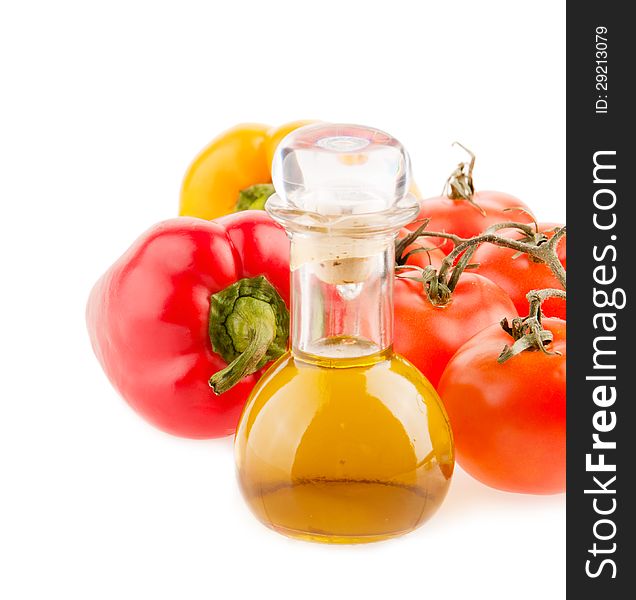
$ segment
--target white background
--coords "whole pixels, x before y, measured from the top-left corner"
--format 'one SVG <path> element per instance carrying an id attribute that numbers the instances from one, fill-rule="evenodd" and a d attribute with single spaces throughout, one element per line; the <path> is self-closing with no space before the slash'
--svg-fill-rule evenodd
<path id="1" fill-rule="evenodd" d="M 565 214 L 564 142 L 565 2 L 388 1 L 252 2 L 26 2 L 0 4 L 0 169 L 2 290 L 0 296 L 0 595 L 4 599 L 76 599 L 343 598 L 551 599 L 564 597 L 565 498 L 508 495 L 484 487 L 458 470 L 447 501 L 432 522 L 402 539 L 361 547 L 331 547 L 291 541 L 265 529 L 247 512 L 235 484 L 230 438 L 206 442 L 183 441 L 157 432 L 137 418 L 108 384 L 90 350 L 84 324 L 84 303 L 93 281 L 148 225 L 176 214 L 181 176 L 193 155 L 220 131 L 242 120 L 275 124 L 298 118 L 361 122 L 385 129 L 403 141 L 411 153 L 416 179 L 425 195 L 436 195 L 460 156 L 450 145 L 457 139 L 477 152 L 476 185 L 511 192 L 532 206 L 541 220 L 563 221 Z"/>

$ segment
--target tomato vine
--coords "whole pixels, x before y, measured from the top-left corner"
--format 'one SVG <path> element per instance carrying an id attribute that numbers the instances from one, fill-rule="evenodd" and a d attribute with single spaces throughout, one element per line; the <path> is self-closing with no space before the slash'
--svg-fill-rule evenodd
<path id="1" fill-rule="evenodd" d="M 405 274 L 398 275 L 405 278 L 421 281 L 425 286 L 429 299 L 433 304 L 442 306 L 448 303 L 463 271 L 474 266 L 469 262 L 478 246 L 483 243 L 489 243 L 527 254 L 535 260 L 546 263 L 562 286 L 566 287 L 566 272 L 558 257 L 556 248 L 559 241 L 566 233 L 565 226 L 556 229 L 553 235 L 549 238 L 542 233 L 537 233 L 530 224 L 515 222 L 504 222 L 493 225 L 486 232 L 471 238 L 463 238 L 455 234 L 443 232 L 425 231 L 429 221 L 425 220 L 409 237 L 401 240 L 399 248 L 403 250 L 416 239 L 422 237 L 444 238 L 453 242 L 454 248 L 444 259 L 438 271 L 431 267 L 422 268 L 404 264 L 409 255 L 415 252 L 428 250 L 425 248 L 413 250 L 400 258 L 397 270 L 402 272 L 407 271 L 416 271 L 420 274 L 416 277 Z M 514 228 L 525 234 L 527 240 L 517 240 L 498 235 L 497 230 Z"/>
<path id="2" fill-rule="evenodd" d="M 545 263 L 551 270 L 559 282 L 563 286 L 563 290 L 552 288 L 530 291 L 526 296 L 530 305 L 528 316 L 515 318 L 510 325 L 507 319 L 501 320 L 501 326 L 514 340 L 513 345 L 504 347 L 497 361 L 502 363 L 525 350 L 537 349 L 547 354 L 553 354 L 545 348 L 552 340 L 552 333 L 541 326 L 541 304 L 548 298 L 566 298 L 566 272 L 557 254 L 557 245 L 566 232 L 566 226 L 558 227 L 550 237 L 539 231 L 537 226 L 513 221 L 497 223 L 478 236 L 463 238 L 455 234 L 443 232 L 425 231 L 430 220 L 426 219 L 413 233 L 398 242 L 396 248 L 398 277 L 415 280 L 423 284 L 429 299 L 435 306 L 443 306 L 449 303 L 453 292 L 464 270 L 477 267 L 469 261 L 479 246 L 484 243 L 488 243 L 507 248 L 526 254 L 533 260 Z M 431 248 L 423 247 L 404 252 L 415 240 L 422 237 L 444 238 L 453 242 L 454 248 L 443 260 L 438 270 L 431 266 L 424 268 L 406 264 L 408 257 L 417 252 L 431 251 Z M 513 239 L 499 235 L 497 232 L 503 229 L 516 229 L 523 234 L 522 239 Z M 409 275 L 407 271 L 418 272 L 417 276 Z"/>

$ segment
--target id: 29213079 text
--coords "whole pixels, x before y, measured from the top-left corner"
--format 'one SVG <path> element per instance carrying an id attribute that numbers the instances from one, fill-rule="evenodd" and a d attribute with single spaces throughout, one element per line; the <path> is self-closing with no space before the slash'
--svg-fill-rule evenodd
<path id="1" fill-rule="evenodd" d="M 598 114 L 607 114 L 608 108 L 608 40 L 607 36 L 608 30 L 606 26 L 597 26 L 595 32 L 596 67 L 595 69 L 596 75 L 595 79 L 596 81 L 595 85 L 598 96 L 595 105 L 595 112 Z"/>

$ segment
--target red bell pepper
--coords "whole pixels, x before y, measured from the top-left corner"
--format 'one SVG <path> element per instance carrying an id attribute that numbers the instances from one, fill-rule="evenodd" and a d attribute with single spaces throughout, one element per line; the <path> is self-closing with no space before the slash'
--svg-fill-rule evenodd
<path id="1" fill-rule="evenodd" d="M 289 243 L 284 230 L 261 211 L 243 211 L 212 221 L 183 217 L 161 222 L 143 234 L 101 278 L 92 290 L 87 307 L 87 324 L 94 351 L 112 384 L 132 407 L 149 422 L 172 434 L 194 438 L 210 438 L 233 434 L 245 401 L 265 365 L 286 351 L 289 327 Z"/>

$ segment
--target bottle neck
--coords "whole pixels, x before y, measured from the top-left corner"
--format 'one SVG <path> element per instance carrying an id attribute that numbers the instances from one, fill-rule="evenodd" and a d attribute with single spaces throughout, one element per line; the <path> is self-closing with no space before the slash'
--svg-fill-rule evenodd
<path id="1" fill-rule="evenodd" d="M 354 362 L 356 358 L 386 353 L 390 353 L 393 339 L 394 234 L 385 234 L 375 237 L 355 239 L 325 235 L 293 233 L 291 240 L 291 326 L 292 352 L 301 359 L 323 363 L 331 361 Z"/>

